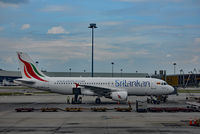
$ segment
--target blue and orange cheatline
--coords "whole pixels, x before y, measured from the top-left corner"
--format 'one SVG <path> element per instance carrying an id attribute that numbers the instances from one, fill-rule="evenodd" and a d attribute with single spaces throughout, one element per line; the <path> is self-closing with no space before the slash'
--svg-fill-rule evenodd
<path id="1" fill-rule="evenodd" d="M 41 77 L 39 76 L 44 77 L 43 75 L 39 73 L 35 66 L 31 63 L 29 63 L 25 61 L 21 58 L 19 54 L 18 53 L 18 58 L 19 58 L 21 62 L 23 62 L 25 66 L 24 67 L 24 72 L 26 76 L 27 77 L 31 79 L 31 76 L 36 79 L 44 82 L 49 82 L 45 80 L 41 78 L 39 78 Z"/>

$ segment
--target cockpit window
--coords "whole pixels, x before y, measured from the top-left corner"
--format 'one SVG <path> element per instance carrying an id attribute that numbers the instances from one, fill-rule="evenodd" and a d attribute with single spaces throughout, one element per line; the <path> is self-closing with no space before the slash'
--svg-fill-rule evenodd
<path id="1" fill-rule="evenodd" d="M 161 85 L 167 85 L 167 83 L 166 82 L 162 82 Z"/>

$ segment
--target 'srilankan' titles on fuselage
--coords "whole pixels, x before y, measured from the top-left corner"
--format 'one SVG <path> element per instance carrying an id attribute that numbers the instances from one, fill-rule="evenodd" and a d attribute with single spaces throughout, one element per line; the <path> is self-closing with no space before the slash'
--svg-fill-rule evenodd
<path id="1" fill-rule="evenodd" d="M 115 80 L 115 87 L 150 87 L 150 81 L 144 81 L 134 80 L 136 81 L 132 80 Z"/>

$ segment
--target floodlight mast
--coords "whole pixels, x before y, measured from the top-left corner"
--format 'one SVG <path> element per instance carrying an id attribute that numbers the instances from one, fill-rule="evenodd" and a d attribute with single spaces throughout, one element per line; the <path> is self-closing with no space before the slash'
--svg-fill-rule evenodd
<path id="1" fill-rule="evenodd" d="M 174 76 L 176 73 L 176 65 L 178 64 L 174 63 L 173 62 L 174 68 Z"/>
<path id="2" fill-rule="evenodd" d="M 95 23 L 91 23 L 89 27 L 87 27 L 92 29 L 92 65 L 91 76 L 92 78 L 94 76 L 93 71 L 94 73 L 94 68 L 93 67 L 94 63 L 93 59 L 94 61 L 94 28 L 98 28 L 97 27 Z"/>

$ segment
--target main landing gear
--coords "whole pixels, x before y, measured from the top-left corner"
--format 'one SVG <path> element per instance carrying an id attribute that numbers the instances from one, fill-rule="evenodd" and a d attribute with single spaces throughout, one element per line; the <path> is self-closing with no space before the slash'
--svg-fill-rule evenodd
<path id="1" fill-rule="evenodd" d="M 100 97 L 97 97 L 95 101 L 96 104 L 101 104 L 101 100 Z"/>
<path id="2" fill-rule="evenodd" d="M 82 104 L 82 97 L 80 95 L 78 98 L 78 95 L 74 95 L 74 97 L 72 99 L 71 103 L 74 104 Z"/>

